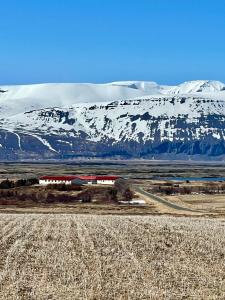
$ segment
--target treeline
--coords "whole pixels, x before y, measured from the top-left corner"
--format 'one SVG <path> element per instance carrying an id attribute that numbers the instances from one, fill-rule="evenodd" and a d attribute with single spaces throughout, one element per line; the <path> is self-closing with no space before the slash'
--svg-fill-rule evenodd
<path id="1" fill-rule="evenodd" d="M 69 192 L 69 187 L 66 187 L 65 191 L 63 186 L 61 188 L 57 186 L 57 189 L 48 186 L 44 188 L 36 187 L 38 188 L 16 189 L 0 189 L 0 205 L 15 204 L 17 202 L 21 204 L 26 201 L 37 203 L 69 203 L 76 202 L 89 203 L 93 201 L 104 203 L 107 202 L 113 202 L 117 201 L 117 190 L 113 187 L 104 188 L 106 187 L 90 187 L 82 189 L 82 187 L 77 187 Z M 78 191 L 78 193 L 73 193 L 74 190 Z"/>
<path id="2" fill-rule="evenodd" d="M 0 191 L 0 203 L 1 205 L 12 204 L 20 203 L 21 204 L 26 202 L 27 201 L 37 203 L 44 203 L 65 202 L 71 202 L 76 200 L 76 198 L 72 195 L 68 193 L 59 194 L 43 189 L 42 190 L 38 189 L 28 189 L 30 190 L 24 189 L 18 189 L 20 190 L 14 189 L 3 189 L 1 190 Z"/>
<path id="3" fill-rule="evenodd" d="M 220 194 L 225 193 L 225 183 L 224 183 L 207 182 L 202 185 L 182 185 L 170 183 L 165 183 L 162 185 L 157 185 L 153 186 L 148 190 L 151 192 L 155 193 L 159 193 L 167 195 L 180 194 L 190 194 L 194 193 L 213 194 Z"/>
<path id="4" fill-rule="evenodd" d="M 34 185 L 39 183 L 38 179 L 36 178 L 31 178 L 27 179 L 20 179 L 16 181 L 8 180 L 9 179 L 4 180 L 1 182 L 0 183 L 0 189 L 9 189 L 17 187 L 28 186 Z"/>
<path id="5" fill-rule="evenodd" d="M 45 188 L 48 190 L 63 191 L 80 191 L 82 190 L 82 186 L 77 185 L 55 184 L 48 184 Z"/>

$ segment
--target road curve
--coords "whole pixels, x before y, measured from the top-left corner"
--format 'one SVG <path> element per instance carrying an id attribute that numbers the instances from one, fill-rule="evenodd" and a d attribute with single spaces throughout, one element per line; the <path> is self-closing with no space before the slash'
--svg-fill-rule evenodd
<path id="1" fill-rule="evenodd" d="M 148 197 L 152 200 L 157 201 L 157 202 L 162 204 L 168 207 L 178 210 L 183 211 L 196 212 L 200 212 L 202 211 L 195 210 L 189 209 L 191 208 L 184 207 L 174 203 L 172 203 L 160 197 L 146 191 L 145 191 L 140 187 L 136 185 L 134 185 L 133 188 L 135 191 L 143 195 Z"/>

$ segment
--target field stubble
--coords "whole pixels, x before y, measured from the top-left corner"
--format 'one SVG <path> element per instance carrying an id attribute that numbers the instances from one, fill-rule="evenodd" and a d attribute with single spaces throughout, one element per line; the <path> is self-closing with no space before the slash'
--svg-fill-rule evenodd
<path id="1" fill-rule="evenodd" d="M 225 249 L 224 220 L 216 220 L 181 217 L 177 218 L 165 216 L 101 216 L 37 214 L 8 215 L 2 214 L 0 220 L 0 299 L 114 299 L 225 299 L 225 264 L 224 257 Z"/>

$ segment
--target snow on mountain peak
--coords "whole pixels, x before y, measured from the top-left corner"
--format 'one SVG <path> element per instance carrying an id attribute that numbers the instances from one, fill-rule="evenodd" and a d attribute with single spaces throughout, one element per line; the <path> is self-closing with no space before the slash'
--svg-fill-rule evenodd
<path id="1" fill-rule="evenodd" d="M 188 81 L 181 84 L 177 86 L 172 88 L 169 91 L 170 94 L 182 94 L 197 93 L 201 92 L 202 93 L 211 93 L 223 91 L 225 90 L 225 84 L 219 81 L 205 80 L 197 80 L 195 81 Z"/>
<path id="2" fill-rule="evenodd" d="M 109 85 L 118 86 L 128 87 L 130 88 L 143 90 L 147 91 L 146 90 L 152 91 L 154 89 L 159 89 L 160 87 L 156 82 L 150 81 L 118 81 L 120 82 L 115 82 L 109 83 Z"/>
<path id="3" fill-rule="evenodd" d="M 148 94 L 149 95 L 166 94 L 172 89 L 176 87 L 174 86 L 160 85 L 157 83 L 153 81 L 121 81 L 119 82 L 114 82 L 110 83 L 110 85 L 127 87 L 129 88 L 136 89 L 143 92 Z"/>
<path id="4" fill-rule="evenodd" d="M 218 81 L 196 80 L 198 81 L 188 81 L 176 86 L 172 86 L 160 85 L 155 82 L 149 81 L 122 81 L 103 84 L 79 83 L 61 83 L 39 84 L 26 85 L 6 86 L 0 86 L 0 117 L 8 116 L 27 111 L 51 107 L 68 107 L 80 103 L 92 103 L 103 102 L 132 99 L 155 96 L 179 94 L 208 94 L 225 99 L 225 84 Z"/>

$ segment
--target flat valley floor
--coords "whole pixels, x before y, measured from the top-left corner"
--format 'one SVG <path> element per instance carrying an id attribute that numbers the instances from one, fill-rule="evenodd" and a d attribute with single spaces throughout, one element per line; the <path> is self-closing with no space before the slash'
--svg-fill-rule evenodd
<path id="1" fill-rule="evenodd" d="M 110 216 L 59 214 L 0 214 L 0 300 L 28 299 L 33 300 L 52 299 L 56 300 L 66 299 L 106 299 L 213 299 L 225 299 L 225 220 L 193 217 L 153 216 Z"/>

